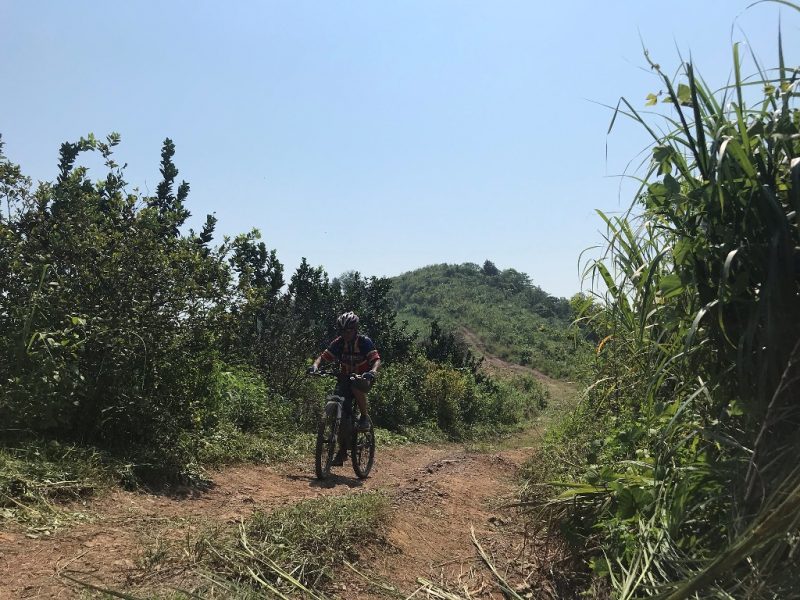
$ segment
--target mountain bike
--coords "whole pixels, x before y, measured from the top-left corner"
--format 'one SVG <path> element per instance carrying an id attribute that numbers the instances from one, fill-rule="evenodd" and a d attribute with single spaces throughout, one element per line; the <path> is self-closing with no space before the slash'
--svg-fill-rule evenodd
<path id="1" fill-rule="evenodd" d="M 365 479 L 373 466 L 375 451 L 375 436 L 372 424 L 367 430 L 359 430 L 354 409 L 355 400 L 349 388 L 344 395 L 333 393 L 328 395 L 319 419 L 315 451 L 315 469 L 317 478 L 323 480 L 329 476 L 338 441 L 340 448 L 349 449 L 353 469 L 358 478 Z M 328 371 L 317 371 L 312 375 L 325 377 L 338 378 L 338 374 Z M 362 378 L 358 375 L 350 375 L 350 382 Z"/>

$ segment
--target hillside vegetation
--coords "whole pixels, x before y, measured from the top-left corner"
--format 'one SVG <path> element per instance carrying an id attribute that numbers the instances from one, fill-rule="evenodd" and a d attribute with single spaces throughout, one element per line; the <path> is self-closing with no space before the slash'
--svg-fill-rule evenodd
<path id="1" fill-rule="evenodd" d="M 432 321 L 437 321 L 443 329 L 453 331 L 472 346 L 473 352 L 479 356 L 486 353 L 512 363 L 531 367 L 557 378 L 574 377 L 588 354 L 588 346 L 583 339 L 583 334 L 570 326 L 574 313 L 568 300 L 551 296 L 532 283 L 529 276 L 513 269 L 500 270 L 489 260 L 481 267 L 471 262 L 459 265 L 441 264 L 433 265 L 405 273 L 392 279 L 393 289 L 391 296 L 400 320 L 407 319 L 412 330 L 428 332 Z"/>

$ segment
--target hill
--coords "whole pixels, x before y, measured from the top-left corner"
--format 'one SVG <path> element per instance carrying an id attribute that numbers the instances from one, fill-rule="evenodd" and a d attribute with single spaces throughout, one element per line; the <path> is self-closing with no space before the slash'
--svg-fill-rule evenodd
<path id="1" fill-rule="evenodd" d="M 513 269 L 499 270 L 489 260 L 481 267 L 473 262 L 457 265 L 443 264 L 431 265 L 393 277 L 392 295 L 399 318 L 407 320 L 411 328 L 424 337 L 428 335 L 431 321 L 437 320 L 443 329 L 452 331 L 479 355 L 533 368 L 553 377 L 563 378 L 575 376 L 579 365 L 588 353 L 588 348 L 569 326 L 573 318 L 571 306 L 566 299 L 553 297 L 537 286 L 533 285 L 529 276 Z"/>

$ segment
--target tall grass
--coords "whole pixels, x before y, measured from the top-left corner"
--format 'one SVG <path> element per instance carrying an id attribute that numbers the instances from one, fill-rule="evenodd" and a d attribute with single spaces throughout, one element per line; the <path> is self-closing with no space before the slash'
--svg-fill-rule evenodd
<path id="1" fill-rule="evenodd" d="M 787 67 L 779 33 L 777 67 L 765 70 L 752 55 L 755 74 L 744 77 L 741 46 L 733 45 L 731 82 L 718 90 L 711 89 L 689 62 L 684 62 L 675 81 L 650 61 L 664 88 L 660 95 L 650 94 L 650 105 L 661 96 L 669 108 L 659 116 L 645 114 L 623 98 L 613 118 L 623 114 L 637 122 L 652 136 L 652 159 L 632 209 L 623 217 L 606 217 L 608 252 L 589 265 L 587 273 L 601 289 L 590 318 L 604 342 L 597 349 L 596 379 L 581 417 L 592 417 L 592 432 L 584 434 L 579 479 L 547 502 L 576 534 L 599 544 L 592 563 L 596 572 L 609 578 L 620 599 L 661 594 L 670 598 L 789 598 L 800 590 L 800 472 L 798 468 L 800 419 L 800 186 L 800 111 L 797 107 L 799 69 Z"/>

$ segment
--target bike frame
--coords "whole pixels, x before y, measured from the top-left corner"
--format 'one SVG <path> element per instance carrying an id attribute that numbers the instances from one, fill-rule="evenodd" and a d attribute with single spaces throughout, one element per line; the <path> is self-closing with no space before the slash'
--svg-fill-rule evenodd
<path id="1" fill-rule="evenodd" d="M 327 476 L 330 465 L 330 458 L 333 453 L 331 442 L 343 449 L 351 449 L 351 461 L 358 477 L 363 479 L 367 476 L 371 468 L 374 454 L 374 435 L 371 427 L 368 433 L 367 443 L 369 450 L 367 466 L 361 464 L 361 453 L 357 458 L 355 454 L 356 441 L 362 433 L 358 431 L 355 421 L 355 398 L 352 393 L 343 395 L 333 393 L 327 395 L 323 411 L 324 419 L 331 421 L 333 427 L 332 438 L 325 442 L 321 436 L 325 426 L 320 424 L 318 434 L 317 447 L 315 454 L 317 477 L 323 479 Z M 338 378 L 338 374 L 327 371 L 314 373 L 318 376 Z M 345 411 L 348 400 L 350 404 L 349 414 Z M 326 445 L 328 449 L 323 457 L 322 453 Z"/>

